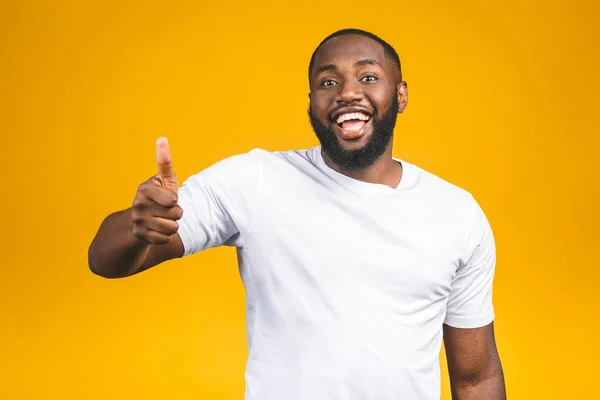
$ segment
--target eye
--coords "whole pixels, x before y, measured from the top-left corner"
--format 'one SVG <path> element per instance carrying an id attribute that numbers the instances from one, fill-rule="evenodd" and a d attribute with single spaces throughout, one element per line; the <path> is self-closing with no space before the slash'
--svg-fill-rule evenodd
<path id="1" fill-rule="evenodd" d="M 328 87 L 335 85 L 337 83 L 333 80 L 329 79 L 322 82 L 321 86 Z"/>
<path id="2" fill-rule="evenodd" d="M 378 78 L 376 76 L 372 75 L 368 75 L 361 78 L 361 81 L 366 82 L 374 82 L 378 80 Z"/>

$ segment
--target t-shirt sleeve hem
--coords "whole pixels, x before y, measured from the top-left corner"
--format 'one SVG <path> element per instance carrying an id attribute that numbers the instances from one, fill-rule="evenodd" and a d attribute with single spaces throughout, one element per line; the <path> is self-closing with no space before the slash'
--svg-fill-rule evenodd
<path id="1" fill-rule="evenodd" d="M 178 229 L 178 233 L 181 239 L 183 245 L 184 251 L 182 258 L 191 255 L 193 252 L 193 239 L 189 229 L 186 224 L 181 223 Z"/>
<path id="2" fill-rule="evenodd" d="M 456 328 L 468 329 L 473 328 L 479 328 L 490 324 L 495 318 L 494 311 L 483 316 L 475 317 L 470 317 L 448 316 L 445 318 L 444 323 L 449 326 Z"/>

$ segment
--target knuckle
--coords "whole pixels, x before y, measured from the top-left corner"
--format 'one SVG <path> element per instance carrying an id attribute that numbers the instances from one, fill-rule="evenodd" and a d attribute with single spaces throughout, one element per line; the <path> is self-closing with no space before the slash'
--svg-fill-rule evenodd
<path id="1" fill-rule="evenodd" d="M 133 211 L 131 217 L 132 222 L 136 225 L 139 224 L 139 223 L 141 219 L 140 214 L 137 212 Z"/>
<path id="2" fill-rule="evenodd" d="M 138 226 L 134 226 L 133 231 L 134 236 L 137 238 L 141 240 L 146 240 L 146 231 L 140 227 Z"/>
<path id="3" fill-rule="evenodd" d="M 158 227 L 157 228 L 158 232 L 161 234 L 166 235 L 170 235 L 174 233 L 173 230 L 174 228 L 171 222 L 173 221 L 162 221 Z"/>
<path id="4" fill-rule="evenodd" d="M 141 196 L 139 195 L 135 197 L 133 203 L 133 208 L 138 209 L 142 209 L 144 208 L 146 203 L 144 198 Z"/>
<path id="5" fill-rule="evenodd" d="M 178 232 L 179 225 L 177 222 L 173 221 L 173 225 L 172 223 L 167 230 L 167 234 L 172 235 Z"/>
<path id="6" fill-rule="evenodd" d="M 141 224 L 143 222 L 144 218 L 144 217 L 143 213 L 139 212 L 139 211 L 135 206 L 134 209 L 132 211 L 131 218 L 133 223 L 137 225 Z"/>
<path id="7" fill-rule="evenodd" d="M 168 207 L 172 207 L 176 205 L 178 200 L 177 195 L 168 189 L 164 188 L 163 187 L 164 198 L 163 196 L 164 205 Z"/>
<path id="8" fill-rule="evenodd" d="M 149 188 L 145 190 L 144 194 L 144 198 L 147 199 L 153 200 L 154 199 L 157 197 L 157 188 L 155 187 L 153 188 Z"/>
<path id="9" fill-rule="evenodd" d="M 175 211 L 175 216 L 177 220 L 181 219 L 183 215 L 183 210 L 180 206 L 176 206 Z"/>

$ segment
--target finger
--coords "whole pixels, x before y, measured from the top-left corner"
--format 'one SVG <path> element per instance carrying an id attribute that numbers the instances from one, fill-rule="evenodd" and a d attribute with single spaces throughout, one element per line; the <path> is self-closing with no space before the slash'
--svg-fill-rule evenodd
<path id="1" fill-rule="evenodd" d="M 145 222 L 145 226 L 149 231 L 153 231 L 161 234 L 169 236 L 174 234 L 178 231 L 179 225 L 177 222 L 172 220 L 158 217 L 154 217 L 152 218 L 148 218 Z"/>
<path id="2" fill-rule="evenodd" d="M 151 201 L 147 201 L 144 208 L 142 209 L 138 207 L 140 218 L 155 217 L 163 218 L 171 220 L 176 221 L 182 218 L 183 214 L 182 208 L 178 205 L 171 207 L 166 207 L 159 204 Z"/>
<path id="3" fill-rule="evenodd" d="M 138 224 L 136 223 L 133 227 L 133 234 L 139 239 L 147 242 L 153 244 L 164 244 L 169 242 L 172 235 L 170 235 L 150 230 L 144 225 Z"/>
<path id="4" fill-rule="evenodd" d="M 160 137 L 156 142 L 156 160 L 158 168 L 158 177 L 162 180 L 163 185 L 175 192 L 177 192 L 178 184 L 177 178 L 173 167 L 172 158 L 168 141 L 165 137 Z"/>
<path id="5" fill-rule="evenodd" d="M 161 206 L 166 207 L 174 207 L 176 204 L 177 206 L 178 198 L 177 194 L 170 189 L 165 187 L 154 184 L 149 184 L 151 185 L 146 185 L 142 188 L 142 192 L 146 197 L 149 201 L 156 203 Z"/>
<path id="6" fill-rule="evenodd" d="M 159 137 L 156 142 L 156 159 L 158 167 L 159 175 L 162 178 L 167 178 L 175 174 L 172 165 L 172 158 L 168 141 L 166 137 Z"/>
<path id="7" fill-rule="evenodd" d="M 161 245 L 169 243 L 172 237 L 171 235 L 165 235 L 158 232 L 152 231 L 148 231 L 144 236 L 144 240 L 149 243 L 152 244 Z"/>
<path id="8" fill-rule="evenodd" d="M 183 211 L 181 207 L 177 205 L 173 207 L 163 207 L 158 205 L 150 211 L 150 215 L 174 221 L 180 220 L 183 215 Z"/>

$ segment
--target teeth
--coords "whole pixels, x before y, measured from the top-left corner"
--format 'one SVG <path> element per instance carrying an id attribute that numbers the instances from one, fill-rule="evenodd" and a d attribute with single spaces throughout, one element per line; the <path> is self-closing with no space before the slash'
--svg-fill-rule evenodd
<path id="1" fill-rule="evenodd" d="M 339 116 L 336 121 L 339 124 L 343 123 L 344 121 L 356 119 L 366 121 L 368 121 L 370 117 L 365 114 L 358 112 L 354 112 L 356 113 L 346 113 Z"/>

